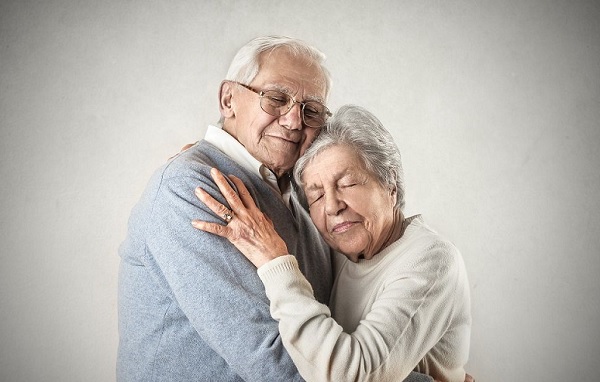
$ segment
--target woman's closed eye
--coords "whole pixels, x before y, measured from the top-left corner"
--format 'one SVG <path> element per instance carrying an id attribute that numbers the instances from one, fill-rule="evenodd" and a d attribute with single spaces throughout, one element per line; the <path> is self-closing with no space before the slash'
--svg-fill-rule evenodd
<path id="1" fill-rule="evenodd" d="M 314 204 L 322 199 L 324 195 L 324 193 L 313 193 L 307 197 L 308 201 L 308 204 L 309 208 Z"/>

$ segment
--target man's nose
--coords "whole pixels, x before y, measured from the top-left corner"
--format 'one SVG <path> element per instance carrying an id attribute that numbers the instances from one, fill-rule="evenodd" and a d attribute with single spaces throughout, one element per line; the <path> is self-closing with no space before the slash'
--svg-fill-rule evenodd
<path id="1" fill-rule="evenodd" d="M 292 105 L 292 107 L 287 113 L 280 116 L 279 120 L 279 124 L 291 130 L 300 130 L 303 128 L 302 111 L 302 104 L 297 102 Z"/>

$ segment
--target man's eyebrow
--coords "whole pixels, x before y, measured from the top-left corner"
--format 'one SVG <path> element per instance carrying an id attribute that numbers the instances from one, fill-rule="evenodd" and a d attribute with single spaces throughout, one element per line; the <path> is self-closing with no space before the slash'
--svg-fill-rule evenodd
<path id="1" fill-rule="evenodd" d="M 302 100 L 303 102 L 308 101 L 316 101 L 320 103 L 324 104 L 325 102 L 322 96 L 317 95 L 313 95 L 309 94 Z"/>
<path id="2" fill-rule="evenodd" d="M 265 87 L 266 89 L 273 90 L 281 91 L 282 92 L 289 95 L 290 94 L 292 90 L 288 87 L 287 86 L 276 83 L 272 83 L 270 84 L 266 84 Z"/>
<path id="3" fill-rule="evenodd" d="M 324 99 L 320 96 L 315 96 L 309 95 L 302 101 L 314 101 L 318 102 L 322 104 L 326 104 L 325 103 Z"/>
<path id="4" fill-rule="evenodd" d="M 265 90 L 276 90 L 281 92 L 291 97 L 293 93 L 293 89 L 287 86 L 275 83 L 271 83 L 273 84 L 266 84 L 265 86 Z M 308 95 L 307 97 L 301 100 L 300 101 L 300 102 L 311 101 L 316 101 L 322 104 L 325 104 L 323 97 L 316 95 Z"/>

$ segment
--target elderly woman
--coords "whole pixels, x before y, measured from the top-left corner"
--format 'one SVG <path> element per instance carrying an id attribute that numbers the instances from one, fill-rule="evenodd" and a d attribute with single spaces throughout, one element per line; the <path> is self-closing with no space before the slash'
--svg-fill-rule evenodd
<path id="1" fill-rule="evenodd" d="M 239 193 L 232 189 L 222 174 L 213 169 L 213 175 L 231 209 L 221 204 L 199 188 L 196 195 L 215 212 L 228 221 L 227 225 L 193 221 L 196 228 L 227 238 L 256 266 L 270 300 L 272 316 L 277 320 L 284 345 L 304 378 L 309 381 L 401 381 L 413 370 L 428 374 L 440 381 L 462 382 L 466 379 L 464 367 L 468 357 L 471 325 L 469 288 L 465 268 L 459 251 L 429 227 L 419 215 L 406 218 L 403 214 L 404 198 L 403 173 L 399 151 L 389 133 L 375 116 L 359 106 L 347 106 L 340 109 L 294 168 L 294 178 L 303 190 L 312 220 L 325 240 L 335 251 L 335 280 L 329 308 L 314 299 L 310 285 L 299 270 L 296 258 L 290 254 L 268 218 L 262 214 L 239 179 L 230 177 Z"/>

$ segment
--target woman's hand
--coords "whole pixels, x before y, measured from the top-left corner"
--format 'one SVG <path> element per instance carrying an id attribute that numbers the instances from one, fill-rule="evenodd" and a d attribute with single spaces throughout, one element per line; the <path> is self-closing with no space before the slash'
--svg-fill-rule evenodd
<path id="1" fill-rule="evenodd" d="M 196 220 L 192 221 L 192 225 L 196 228 L 228 239 L 239 250 L 258 268 L 267 262 L 277 257 L 288 254 L 287 246 L 275 230 L 272 221 L 259 210 L 247 189 L 240 179 L 232 175 L 228 178 L 234 183 L 238 190 L 239 196 L 226 180 L 221 172 L 214 168 L 211 171 L 211 175 L 230 206 L 232 210 L 220 203 L 199 187 L 194 191 L 197 197 L 226 222 L 226 225 Z"/>

